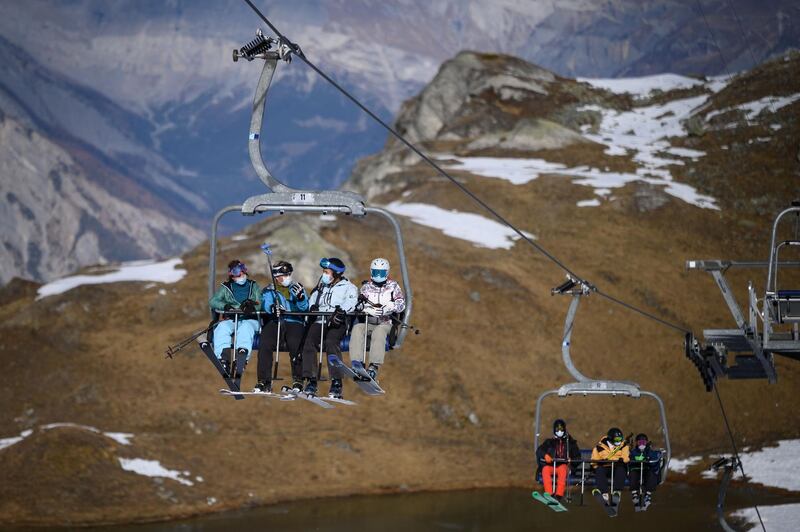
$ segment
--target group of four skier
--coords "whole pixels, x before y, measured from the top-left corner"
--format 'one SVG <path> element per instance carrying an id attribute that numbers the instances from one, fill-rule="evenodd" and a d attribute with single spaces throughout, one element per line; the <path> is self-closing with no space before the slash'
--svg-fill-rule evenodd
<path id="1" fill-rule="evenodd" d="M 317 395 L 317 350 L 321 345 L 326 355 L 341 357 L 340 341 L 347 334 L 349 322 L 348 313 L 359 311 L 364 313 L 352 328 L 349 352 L 353 355 L 365 354 L 365 335 L 371 335 L 368 372 L 374 380 L 384 360 L 386 339 L 398 314 L 405 310 L 405 297 L 402 289 L 397 282 L 389 278 L 390 263 L 387 259 L 377 258 L 372 261 L 369 280 L 363 282 L 360 290 L 344 276 L 346 266 L 340 258 L 324 258 L 320 260 L 321 275 L 316 286 L 309 295 L 304 286 L 293 277 L 294 268 L 288 261 L 279 261 L 272 266 L 270 283 L 262 290 L 256 281 L 249 278 L 247 268 L 239 259 L 228 263 L 228 278 L 209 300 L 209 307 L 217 313 L 218 320 L 213 329 L 213 350 L 228 375 L 233 373 L 222 353 L 235 342 L 234 349 L 249 361 L 255 335 L 260 333 L 256 392 L 271 393 L 273 357 L 280 340 L 284 342 L 290 355 L 293 385 L 284 389 Z M 328 363 L 331 381 L 329 397 L 342 398 L 342 373 Z M 305 312 L 322 313 L 306 316 L 292 315 Z M 236 310 L 236 319 L 230 319 Z"/>
<path id="2" fill-rule="evenodd" d="M 607 504 L 611 500 L 608 495 L 621 491 L 627 478 L 629 482 L 634 505 L 649 506 L 660 476 L 660 454 L 651 448 L 651 443 L 646 434 L 640 433 L 634 439 L 635 445 L 632 449 L 619 428 L 611 428 L 606 435 L 592 448 L 591 465 L 595 474 L 596 486 L 592 494 L 600 494 Z M 568 433 L 565 421 L 557 418 L 553 424 L 553 437 L 544 441 L 536 451 L 537 461 L 541 469 L 544 491 L 558 499 L 564 496 L 568 474 L 575 474 L 582 461 L 581 451 L 576 440 Z"/>

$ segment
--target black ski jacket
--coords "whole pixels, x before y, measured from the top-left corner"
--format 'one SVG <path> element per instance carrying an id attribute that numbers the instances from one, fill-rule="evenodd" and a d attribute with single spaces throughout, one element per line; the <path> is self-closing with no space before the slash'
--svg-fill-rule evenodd
<path id="1" fill-rule="evenodd" d="M 570 459 L 574 461 L 580 461 L 581 457 L 581 453 L 578 443 L 571 435 L 567 434 L 565 438 L 549 438 L 542 443 L 536 451 L 537 463 L 540 471 L 543 465 L 547 464 L 547 455 L 552 459 L 561 460 L 565 460 Z M 578 465 L 573 463 L 572 468 L 575 469 Z"/>

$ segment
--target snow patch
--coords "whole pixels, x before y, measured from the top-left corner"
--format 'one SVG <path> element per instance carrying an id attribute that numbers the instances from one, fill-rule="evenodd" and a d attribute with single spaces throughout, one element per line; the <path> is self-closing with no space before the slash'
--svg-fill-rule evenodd
<path id="1" fill-rule="evenodd" d="M 187 274 L 186 270 L 177 268 L 183 261 L 179 258 L 173 258 L 162 262 L 146 261 L 139 261 L 121 264 L 116 271 L 98 275 L 78 275 L 66 277 L 41 286 L 38 291 L 37 299 L 63 293 L 82 285 L 113 283 L 127 281 L 151 281 L 163 283 L 174 283 L 179 281 Z"/>
<path id="2" fill-rule="evenodd" d="M 693 456 L 686 458 L 677 458 L 671 457 L 669 464 L 669 470 L 679 474 L 686 474 L 689 468 L 699 463 L 703 458 L 699 456 Z"/>
<path id="3" fill-rule="evenodd" d="M 774 487 L 795 491 L 800 491 L 800 480 L 793 466 L 798 463 L 798 456 L 800 456 L 800 439 L 795 440 L 782 440 L 777 442 L 777 447 L 766 447 L 758 451 L 740 453 L 740 457 L 746 473 L 752 482 Z"/>
<path id="4" fill-rule="evenodd" d="M 579 207 L 591 207 L 600 206 L 601 203 L 600 200 L 595 198 L 596 199 L 582 200 L 577 202 L 576 205 Z"/>
<path id="5" fill-rule="evenodd" d="M 60 422 L 43 425 L 38 428 L 44 431 L 64 427 L 77 428 L 99 434 L 114 440 L 123 445 L 130 445 L 134 434 L 130 433 L 116 432 L 104 432 L 94 427 L 68 422 Z M 32 434 L 34 431 L 29 429 L 21 432 L 19 436 L 0 439 L 0 450 L 20 442 Z"/>
<path id="6" fill-rule="evenodd" d="M 767 506 L 760 505 L 759 510 L 765 526 L 770 532 L 796 531 L 800 517 L 800 504 L 791 504 Z M 738 510 L 730 514 L 734 517 L 742 518 L 749 524 L 760 526 L 758 515 L 753 507 Z"/>
<path id="7" fill-rule="evenodd" d="M 438 206 L 420 203 L 403 203 L 395 201 L 386 206 L 387 210 L 397 214 L 411 218 L 416 223 L 440 230 L 448 236 L 472 242 L 475 246 L 493 249 L 510 249 L 519 237 L 516 233 L 503 224 L 476 214 L 443 209 Z M 534 236 L 528 233 L 523 233 L 533 240 Z"/>
<path id="8" fill-rule="evenodd" d="M 655 90 L 660 90 L 664 92 L 679 89 L 684 89 L 706 84 L 701 80 L 670 73 L 649 76 L 632 78 L 617 78 L 609 79 L 575 78 L 580 82 L 587 83 L 593 87 L 606 90 L 616 94 L 630 94 L 638 98 L 646 98 Z"/>
<path id="9" fill-rule="evenodd" d="M 50 430 L 56 428 L 64 428 L 62 427 L 76 428 L 99 434 L 114 440 L 123 445 L 131 445 L 130 439 L 135 435 L 131 433 L 115 432 L 104 432 L 96 428 L 91 426 L 67 422 L 59 422 L 40 426 L 41 430 Z"/>
<path id="10" fill-rule="evenodd" d="M 183 472 L 164 468 L 157 460 L 149 460 L 138 458 L 129 459 L 125 458 L 118 458 L 122 469 L 133 472 L 140 475 L 151 477 L 166 478 L 174 480 L 184 485 L 193 486 L 195 482 L 183 477 L 190 476 L 188 472 Z"/>
<path id="11" fill-rule="evenodd" d="M 763 110 L 768 109 L 772 114 L 785 107 L 792 104 L 800 99 L 800 93 L 792 95 L 780 97 L 772 96 L 767 96 L 757 100 L 710 112 L 706 116 L 706 121 L 710 120 L 714 117 L 734 110 L 739 110 L 744 112 L 747 120 L 751 120 L 758 116 Z"/>
<path id="12" fill-rule="evenodd" d="M 0 450 L 20 442 L 30 435 L 32 434 L 33 430 L 26 430 L 21 432 L 19 436 L 0 439 Z"/>
<path id="13" fill-rule="evenodd" d="M 636 173 L 616 172 L 607 172 L 586 166 L 570 168 L 563 164 L 537 159 L 476 157 L 458 157 L 451 155 L 440 155 L 441 158 L 457 161 L 457 165 L 448 165 L 449 169 L 462 170 L 486 177 L 504 179 L 514 184 L 523 184 L 538 178 L 541 174 L 562 175 L 573 178 L 575 184 L 592 187 L 596 195 L 603 197 L 607 196 L 612 188 L 620 188 L 631 182 L 643 182 L 656 186 L 663 187 L 664 192 L 676 198 L 698 207 L 718 210 L 715 198 L 701 194 L 689 185 L 673 181 L 669 171 L 665 169 L 647 169 L 639 168 Z"/>
<path id="14" fill-rule="evenodd" d="M 249 238 L 249 236 L 245 234 L 236 234 L 231 237 L 232 242 L 233 241 L 241 241 L 245 240 Z"/>

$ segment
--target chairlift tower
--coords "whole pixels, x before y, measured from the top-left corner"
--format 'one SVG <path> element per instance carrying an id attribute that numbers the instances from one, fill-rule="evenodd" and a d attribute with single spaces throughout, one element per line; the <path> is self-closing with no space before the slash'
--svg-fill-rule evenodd
<path id="1" fill-rule="evenodd" d="M 703 331 L 704 342 L 699 342 L 690 332 L 685 339 L 685 354 L 697 368 L 707 390 L 712 391 L 716 379 L 725 376 L 731 379 L 766 379 L 770 384 L 778 382 L 774 356 L 779 355 L 800 361 L 800 283 L 793 289 L 785 288 L 786 279 L 778 274 L 785 268 L 795 268 L 800 266 L 800 261 L 780 261 L 780 251 L 800 247 L 800 202 L 793 202 L 792 206 L 779 213 L 773 223 L 768 261 L 690 260 L 686 262 L 686 269 L 705 271 L 712 275 L 736 324 L 736 329 L 707 329 Z M 746 313 L 742 311 L 725 276 L 730 268 L 767 268 L 767 278 L 763 297 L 759 298 L 752 282 L 748 282 L 748 302 Z M 778 241 L 778 232 L 781 222 L 791 221 L 794 217 L 794 229 L 792 238 Z M 735 361 L 729 359 L 729 354 L 735 354 Z"/>

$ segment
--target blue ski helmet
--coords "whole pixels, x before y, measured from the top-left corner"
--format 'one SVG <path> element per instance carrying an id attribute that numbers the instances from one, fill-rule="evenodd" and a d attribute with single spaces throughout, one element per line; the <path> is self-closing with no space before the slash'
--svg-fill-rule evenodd
<path id="1" fill-rule="evenodd" d="M 319 263 L 321 268 L 326 269 L 324 268 L 330 269 L 337 274 L 340 275 L 344 273 L 346 269 L 344 262 L 338 258 L 333 257 L 331 258 L 322 258 Z"/>

